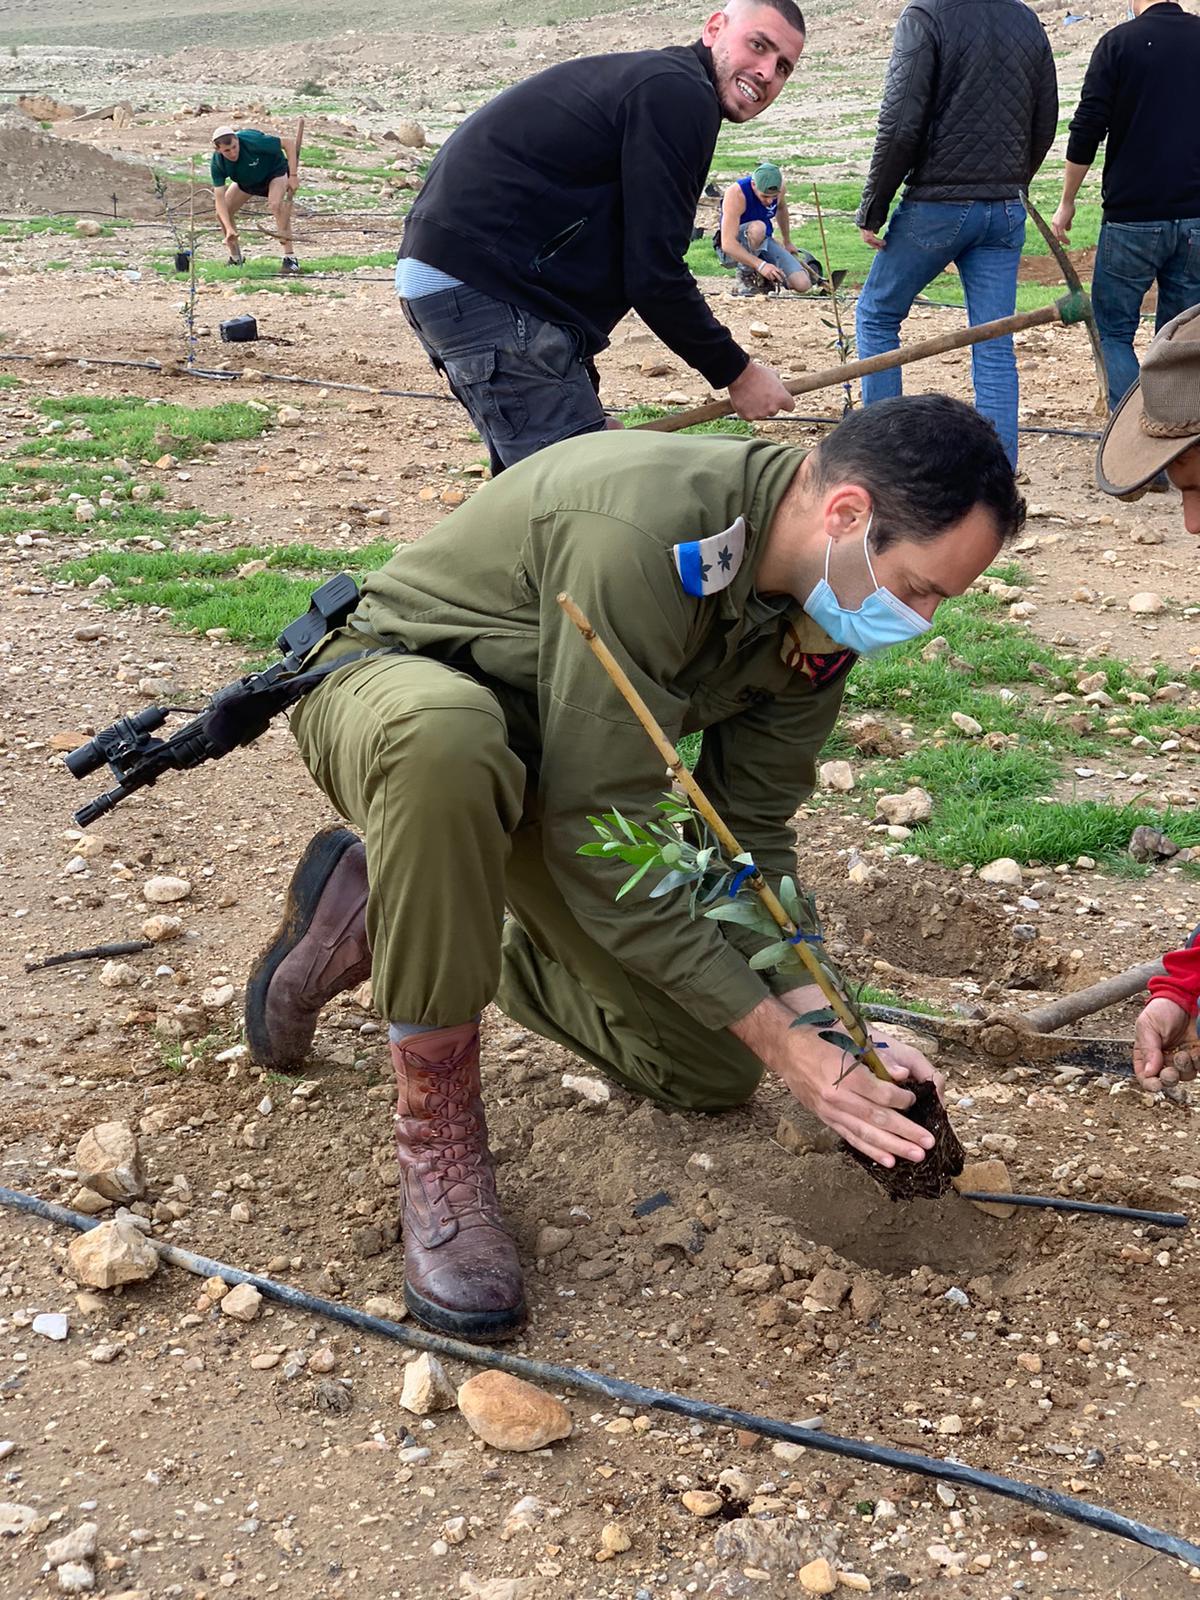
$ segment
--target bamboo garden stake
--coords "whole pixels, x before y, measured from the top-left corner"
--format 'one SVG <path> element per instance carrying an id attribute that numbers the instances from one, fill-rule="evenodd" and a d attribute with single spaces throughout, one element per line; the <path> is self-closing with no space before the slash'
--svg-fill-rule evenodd
<path id="1" fill-rule="evenodd" d="M 606 643 L 597 635 L 587 616 L 567 593 L 559 593 L 557 600 L 640 722 L 697 815 L 715 837 L 729 861 L 741 864 L 728 891 L 731 899 L 745 887 L 754 894 L 785 938 L 779 952 L 793 950 L 827 1001 L 831 1011 L 798 1017 L 793 1025 L 839 1021 L 846 1034 L 823 1032 L 820 1037 L 843 1044 L 854 1063 L 861 1061 L 877 1079 L 892 1082 L 868 1028 L 836 970 L 814 950 L 820 934 L 802 928 L 767 883 L 711 803 Z M 935 1146 L 921 1163 L 898 1162 L 894 1168 L 884 1168 L 848 1145 L 846 1149 L 895 1198 L 918 1196 L 935 1199 L 950 1187 L 950 1180 L 962 1169 L 964 1154 L 932 1085 L 914 1085 L 915 1102 L 910 1114 L 935 1136 Z M 583 846 L 583 854 L 621 854 L 621 844 L 610 837 L 603 844 Z M 732 908 L 720 907 L 721 920 L 734 920 Z M 618 816 L 627 837 L 637 840 L 633 830 Z M 696 872 L 672 875 L 680 881 L 697 878 Z M 602 836 L 607 832 L 605 819 L 597 824 Z M 799 911 L 802 901 L 792 892 L 792 901 Z M 650 833 L 643 829 L 637 832 L 649 840 Z M 636 874 L 641 877 L 649 861 Z"/>
<path id="2" fill-rule="evenodd" d="M 731 859 L 744 855 L 743 848 L 723 821 L 606 644 L 596 634 L 589 620 L 568 594 L 559 594 L 558 602 L 622 694 L 665 761 L 668 768 Z M 877 1078 L 892 1081 L 861 1022 L 855 1017 L 812 948 L 802 940 L 796 952 L 862 1053 L 861 1058 Z M 783 933 L 790 939 L 800 931 L 756 867 L 744 882 L 757 895 Z"/>

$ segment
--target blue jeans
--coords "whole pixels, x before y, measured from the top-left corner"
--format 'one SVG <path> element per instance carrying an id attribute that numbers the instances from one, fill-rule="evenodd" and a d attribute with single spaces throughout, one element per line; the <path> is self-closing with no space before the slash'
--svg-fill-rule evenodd
<path id="1" fill-rule="evenodd" d="M 856 309 L 857 353 L 861 359 L 899 347 L 899 328 L 917 295 L 953 260 L 962 279 L 968 320 L 972 326 L 1013 314 L 1015 308 L 1017 273 L 1025 231 L 1025 208 L 1017 201 L 928 202 L 903 200 L 894 213 L 886 233 L 885 248 L 876 254 Z M 1013 467 L 1017 460 L 1018 379 L 1011 335 L 972 346 L 972 375 L 977 408 L 992 421 Z M 902 394 L 901 368 L 865 376 L 861 382 L 865 405 Z"/>
<path id="2" fill-rule="evenodd" d="M 1153 283 L 1158 287 L 1156 331 L 1185 310 L 1200 302 L 1200 218 L 1174 220 L 1102 224 L 1097 250 L 1091 294 L 1098 334 L 1108 373 L 1110 410 L 1139 378 L 1139 364 L 1133 346 L 1143 300 Z"/>
<path id="3" fill-rule="evenodd" d="M 743 225 L 738 232 L 738 242 L 752 254 L 778 268 L 786 279 L 804 269 L 804 264 L 781 244 L 775 236 L 768 236 L 756 247 L 750 244 L 747 237 L 747 225 Z M 729 268 L 742 268 L 744 264 L 723 252 L 718 242 L 715 252 L 722 266 Z"/>
<path id="4" fill-rule="evenodd" d="M 573 329 L 548 322 L 464 285 L 400 302 L 406 318 L 436 370 L 443 371 L 453 393 L 467 411 L 489 451 L 493 475 L 554 442 L 605 427 L 605 416 L 598 397 L 594 364 L 583 353 L 581 338 Z"/>

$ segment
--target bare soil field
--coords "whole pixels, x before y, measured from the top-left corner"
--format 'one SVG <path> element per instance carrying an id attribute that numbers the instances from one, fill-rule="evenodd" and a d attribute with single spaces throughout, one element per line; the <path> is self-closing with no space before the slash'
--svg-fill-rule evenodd
<path id="1" fill-rule="evenodd" d="M 276 1306 L 236 1322 L 173 1268 L 127 1291 L 80 1293 L 61 1231 L 3 1210 L 0 1232 L 0 1499 L 32 1514 L 10 1537 L 0 1505 L 0 1592 L 17 1600 L 58 1592 L 46 1545 L 86 1521 L 96 1523 L 95 1593 L 206 1600 L 217 1595 L 612 1600 L 803 1595 L 798 1571 L 825 1556 L 851 1591 L 1020 1600 L 1140 1600 L 1196 1594 L 1200 1574 L 1144 1548 L 991 1496 L 564 1391 L 572 1436 L 531 1456 L 485 1448 L 454 1409 L 420 1418 L 398 1403 L 409 1351 Z M 723 1117 L 671 1115 L 616 1090 L 594 1102 L 563 1082 L 581 1063 L 494 1013 L 486 1018 L 484 1081 L 505 1203 L 528 1271 L 531 1322 L 516 1351 L 848 1435 L 964 1462 L 1099 1503 L 1194 1539 L 1200 1532 L 1197 1246 L 1193 1233 L 1032 1212 L 996 1219 L 957 1197 L 894 1208 L 774 1083 Z M 106 586 L 64 577 L 63 565 L 102 548 L 95 524 L 47 520 L 40 532 L 0 535 L 3 948 L 0 952 L 0 1183 L 66 1204 L 76 1191 L 75 1146 L 88 1127 L 115 1119 L 136 1129 L 149 1176 L 139 1212 L 156 1237 L 356 1306 L 400 1295 L 387 1038 L 365 992 L 330 1006 L 302 1076 L 259 1075 L 240 1046 L 240 992 L 305 841 L 332 818 L 281 723 L 249 750 L 143 793 L 81 836 L 70 815 L 99 785 L 74 783 L 60 757 L 76 739 L 153 700 L 186 706 L 244 669 L 247 647 L 173 626 L 167 608 L 106 604 Z M 155 398 L 193 408 L 252 401 L 268 422 L 261 435 L 128 463 L 159 510 L 219 517 L 173 535 L 179 552 L 311 545 L 348 559 L 375 539 L 417 540 L 479 483 L 480 446 L 411 338 L 382 265 L 314 272 L 287 295 L 271 280 L 200 282 L 193 333 L 196 366 L 241 374 L 227 383 L 176 373 L 188 353 L 186 280 L 154 269 L 171 236 L 132 226 L 95 239 L 29 232 L 0 240 L 0 469 L 48 437 L 45 404 L 66 396 Z M 817 795 L 796 818 L 800 877 L 815 892 L 832 952 L 854 978 L 934 1009 L 1025 1010 L 1173 948 L 1200 917 L 1194 869 L 1164 861 L 1141 873 L 1028 865 L 1020 889 L 900 852 L 875 830 L 867 756 L 851 750 L 859 791 Z M 1195 557 L 1173 493 L 1121 506 L 1093 484 L 1094 374 L 1079 329 L 1020 335 L 1023 488 L 1031 506 L 1006 626 L 1079 664 L 1102 654 L 1187 682 L 1200 656 Z M 971 1156 L 1003 1156 L 1017 1190 L 1187 1212 L 1200 1188 L 1194 1094 L 1148 1102 L 1129 1079 L 943 1054 L 950 1114 Z M 530 15 L 520 62 L 500 61 L 518 14 L 482 39 L 377 40 L 377 61 L 409 62 L 379 110 L 315 112 L 312 139 L 347 138 L 347 171 L 376 166 L 382 127 L 424 93 L 435 140 L 491 79 L 564 52 L 690 36 L 676 8 L 536 30 Z M 200 56 L 129 57 L 119 83 L 139 106 L 132 125 L 43 129 L 28 211 L 85 207 L 122 159 L 183 170 L 214 117 L 197 111 Z M 1057 796 L 1196 810 L 1196 731 L 1067 762 Z M 733 299 L 718 278 L 702 285 L 737 336 L 787 374 L 831 364 L 828 301 Z M 704 385 L 631 317 L 598 362 L 611 407 L 708 399 Z M 343 43 L 273 44 L 269 55 L 248 38 L 211 79 L 234 89 L 215 109 L 273 103 L 319 51 L 334 85 Z M 334 179 L 301 253 L 387 251 L 400 225 L 354 208 L 365 184 Z M 876 94 L 895 8 L 825 15 L 813 41 L 828 65 L 866 44 L 857 93 Z M 24 964 L 66 949 L 137 938 L 149 912 L 180 915 L 181 936 L 134 957 L 112 987 L 95 961 L 26 973 Z M 115 95 L 109 56 L 72 53 L 54 91 L 91 104 Z M 911 368 L 907 388 L 969 396 L 969 360 L 960 352 Z M 11 33 L 52 42 L 60 19 L 42 6 L 2 18 Z M 91 13 L 118 46 L 150 16 L 115 6 Z M 1090 1019 L 1083 1031 L 1129 1039 L 1137 1000 Z M 256 346 L 221 345 L 219 322 L 248 310 L 260 321 Z M 145 882 L 166 873 L 191 886 L 174 906 L 147 905 Z M 1034 676 L 1015 691 L 1032 727 L 1054 698 Z M 924 306 L 905 336 L 948 331 L 962 314 Z M 30 170 L 9 130 L 0 130 L 0 177 Z M 1099 15 L 1067 34 L 1076 66 L 1107 22 Z M 811 445 L 821 426 L 790 419 L 761 431 Z M 32 1318 L 61 1311 L 70 1332 L 52 1343 Z M 379 177 L 370 196 L 385 212 L 406 193 Z M 695 1516 L 681 1496 L 715 1490 L 715 1515 Z M 841 396 L 825 391 L 800 406 L 833 418 Z M 277 246 L 249 230 L 248 253 L 269 260 Z M 837 104 L 834 80 L 815 73 L 814 96 Z M 1151 591 L 1163 609 L 1133 613 L 1129 598 Z M 99 362 L 160 361 L 161 373 Z M 1073 687 L 1061 714 L 1086 710 Z"/>

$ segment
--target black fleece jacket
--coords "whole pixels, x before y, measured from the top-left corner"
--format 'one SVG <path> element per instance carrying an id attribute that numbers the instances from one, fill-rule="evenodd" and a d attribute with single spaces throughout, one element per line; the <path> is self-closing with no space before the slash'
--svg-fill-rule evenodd
<path id="1" fill-rule="evenodd" d="M 1200 119 L 1195 102 L 1200 91 L 1200 18 L 1170 0 L 1161 0 L 1136 19 L 1117 26 L 1102 36 L 1094 49 L 1070 129 L 1066 160 L 1086 166 L 1094 161 L 1100 142 L 1107 137 L 1102 187 L 1104 219 L 1113 222 L 1157 221 L 1200 217 Z"/>
<path id="2" fill-rule="evenodd" d="M 632 308 L 671 349 L 716 387 L 726 387 L 742 373 L 750 359 L 709 310 L 684 260 L 722 119 L 708 47 L 697 45 L 590 57 L 557 65 L 507 90 L 464 120 L 440 150 L 406 222 L 400 253 L 439 268 L 482 292 L 580 332 L 587 356 L 604 348 L 616 323 Z"/>

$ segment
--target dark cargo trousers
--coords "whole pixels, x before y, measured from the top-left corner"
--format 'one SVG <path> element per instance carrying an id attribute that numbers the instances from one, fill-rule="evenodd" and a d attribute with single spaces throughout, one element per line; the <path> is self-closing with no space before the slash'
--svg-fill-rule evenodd
<path id="1" fill-rule="evenodd" d="M 512 1019 L 567 1048 L 633 1092 L 680 1109 L 718 1110 L 743 1103 L 754 1091 L 763 1070 L 757 1058 L 727 1030 L 710 1030 L 595 942 L 573 916 L 545 865 L 537 826 L 525 813 L 526 768 L 509 747 L 504 712 L 495 694 L 469 676 L 425 656 L 385 656 L 348 666 L 299 703 L 291 722 L 304 762 L 333 805 L 365 838 L 369 883 L 367 919 L 375 1003 L 387 1020 L 448 1027 L 475 1015 L 494 999 Z"/>

